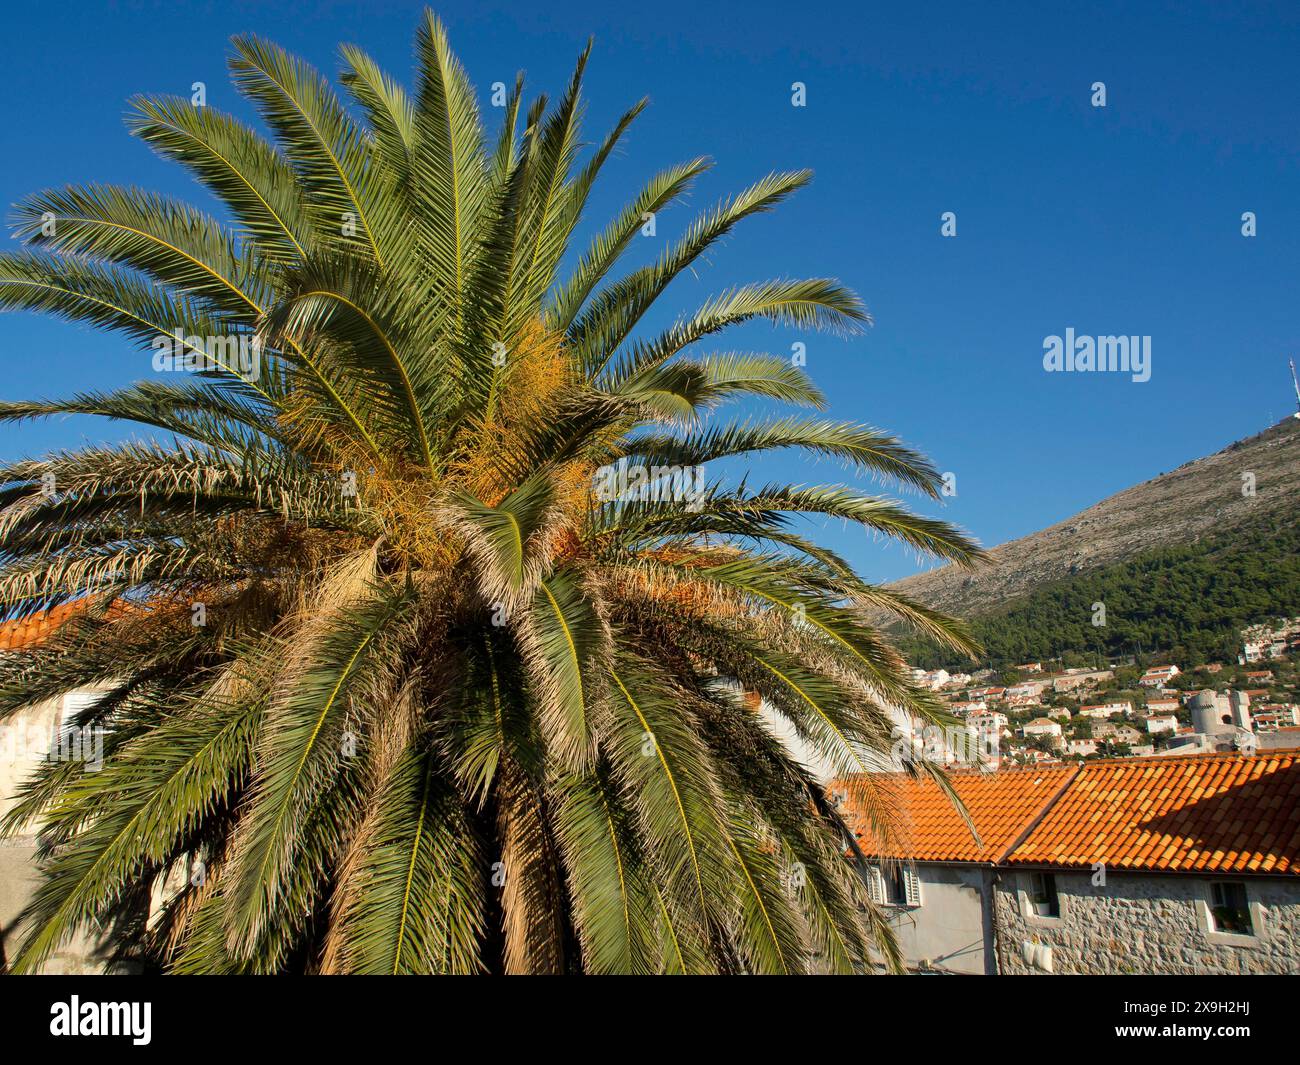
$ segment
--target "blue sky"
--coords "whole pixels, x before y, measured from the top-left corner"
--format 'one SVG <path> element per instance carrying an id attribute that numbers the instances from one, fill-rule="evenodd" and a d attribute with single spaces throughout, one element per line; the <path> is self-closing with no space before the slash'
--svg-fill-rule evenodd
<path id="1" fill-rule="evenodd" d="M 639 95 L 652 99 L 592 201 L 591 226 L 605 221 L 655 169 L 703 153 L 717 162 L 686 203 L 660 218 L 657 241 L 671 240 L 695 211 L 773 169 L 813 168 L 815 183 L 780 210 L 741 227 L 706 266 L 670 289 L 656 326 L 731 283 L 785 276 L 836 276 L 860 292 L 877 324 L 852 341 L 749 327 L 720 348 L 788 352 L 794 340 L 808 343 L 808 370 L 831 397 L 833 415 L 889 427 L 956 475 L 957 496 L 922 509 L 960 523 L 990 546 L 1053 523 L 1111 493 L 1263 429 L 1293 410 L 1285 359 L 1298 346 L 1294 321 L 1300 253 L 1300 80 L 1300 8 L 1295 5 L 1051 5 L 707 3 L 479 3 L 436 4 L 482 97 L 522 67 L 532 89 L 559 93 L 588 34 L 597 38 L 587 83 L 589 140 L 596 140 Z M 224 75 L 228 37 L 249 30 L 265 35 L 334 74 L 339 42 L 357 43 L 407 81 L 420 3 L 314 3 L 245 4 L 119 3 L 76 11 L 48 2 L 7 11 L 6 120 L 0 127 L 0 199 L 7 205 L 29 192 L 70 181 L 137 184 L 211 205 L 182 171 L 157 159 L 122 128 L 126 99 L 137 92 L 189 94 L 192 82 L 205 81 L 209 105 L 253 117 Z M 148 374 L 148 355 L 117 338 L 33 315 L 0 315 L 0 399 L 34 398 L 123 384 Z M 1072 326 L 1078 334 L 1151 336 L 1152 379 L 1136 384 L 1125 374 L 1044 373 L 1043 340 Z M 109 423 L 74 419 L 0 428 L 0 460 L 121 436 Z M 835 526 L 823 534 L 871 579 L 893 579 L 916 568 L 911 556 Z M 755 479 L 841 480 L 839 468 L 766 459 Z M 957 237 L 939 235 L 944 211 L 956 212 Z M 1241 236 L 1242 212 L 1257 214 L 1258 236 Z M 790 106 L 794 81 L 806 83 L 807 107 Z M 1093 82 L 1106 83 L 1107 107 L 1091 106 Z M 648 258 L 662 246 L 645 238 L 636 254 Z"/>

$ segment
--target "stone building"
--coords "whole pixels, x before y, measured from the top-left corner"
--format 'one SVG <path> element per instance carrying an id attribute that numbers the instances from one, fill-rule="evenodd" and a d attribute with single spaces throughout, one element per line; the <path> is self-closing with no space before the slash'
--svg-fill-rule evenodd
<path id="1" fill-rule="evenodd" d="M 1102 683 L 1113 679 L 1114 675 L 1113 670 L 1072 670 L 1063 675 L 1054 678 L 1052 682 L 1053 690 L 1057 693 L 1066 692 L 1095 687 Z"/>
<path id="2" fill-rule="evenodd" d="M 895 836 L 883 845 L 873 845 L 864 835 L 858 838 L 873 858 L 869 881 L 870 894 L 882 907 L 910 968 L 925 971 L 977 974 L 996 972 L 993 927 L 993 880 L 998 863 L 1022 833 L 1025 810 L 1044 809 L 1075 769 L 1055 765 L 1039 769 L 950 773 L 950 778 L 978 832 L 977 840 L 959 811 L 933 783 L 894 774 L 872 774 L 871 784 L 878 789 L 880 802 L 901 811 Z M 854 777 L 836 784 L 851 820 L 860 802 Z"/>
<path id="3" fill-rule="evenodd" d="M 1226 754 L 1089 762 L 1075 766 L 950 775 L 980 835 L 979 845 L 937 787 L 929 782 L 897 779 L 894 793 L 905 812 L 898 838 L 883 844 L 860 832 L 859 843 L 873 859 L 872 892 L 889 914 L 910 968 L 943 972 L 1113 974 L 1300 973 L 1300 751 L 1259 754 Z M 852 784 L 837 784 L 848 797 L 852 824 Z"/>

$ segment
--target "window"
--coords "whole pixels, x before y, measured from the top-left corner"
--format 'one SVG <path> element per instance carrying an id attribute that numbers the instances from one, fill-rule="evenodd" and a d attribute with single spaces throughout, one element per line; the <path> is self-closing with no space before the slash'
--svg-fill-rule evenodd
<path id="1" fill-rule="evenodd" d="M 1211 883 L 1211 922 L 1213 931 L 1224 933 L 1242 935 L 1253 935 L 1254 931 L 1244 883 L 1227 881 Z"/>
<path id="2" fill-rule="evenodd" d="M 889 902 L 895 905 L 905 905 L 907 901 L 907 891 L 904 870 L 897 865 L 890 874 L 889 893 Z"/>
<path id="3" fill-rule="evenodd" d="M 918 907 L 921 903 L 919 878 L 913 868 L 899 865 L 886 870 L 876 866 L 870 867 L 868 885 L 873 902 L 902 907 Z"/>
<path id="4" fill-rule="evenodd" d="M 896 904 L 900 906 L 917 907 L 921 906 L 920 881 L 914 867 L 910 866 L 900 867 L 896 874 L 896 887 L 895 896 Z"/>
<path id="5" fill-rule="evenodd" d="M 872 865 L 867 868 L 867 883 L 870 897 L 873 902 L 879 904 L 885 902 L 883 877 L 879 866 Z"/>
<path id="6" fill-rule="evenodd" d="M 1056 886 L 1055 875 L 1050 873 L 1032 873 L 1030 879 L 1029 899 L 1033 914 L 1043 917 L 1060 918 L 1059 899 Z"/>

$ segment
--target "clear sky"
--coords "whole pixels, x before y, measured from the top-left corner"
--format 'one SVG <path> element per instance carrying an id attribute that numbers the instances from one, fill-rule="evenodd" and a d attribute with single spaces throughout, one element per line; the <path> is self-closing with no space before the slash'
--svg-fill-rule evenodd
<path id="1" fill-rule="evenodd" d="M 989 546 L 1051 524 L 1113 492 L 1263 429 L 1294 409 L 1285 357 L 1299 345 L 1294 321 L 1300 248 L 1300 5 L 1264 5 L 733 3 L 446 2 L 436 6 L 485 103 L 492 84 L 524 68 L 531 88 L 558 95 L 588 34 L 597 39 L 588 79 L 588 140 L 597 140 L 631 101 L 648 94 L 651 104 L 606 170 L 589 221 L 600 224 L 657 168 L 704 153 L 717 162 L 686 203 L 660 218 L 658 241 L 672 239 L 695 211 L 773 169 L 813 168 L 814 184 L 774 214 L 747 223 L 699 270 L 670 289 L 657 325 L 731 283 L 785 276 L 836 276 L 860 292 L 877 324 L 852 341 L 750 327 L 721 347 L 789 353 L 793 341 L 807 342 L 808 369 L 833 400 L 832 414 L 890 428 L 956 475 L 957 496 L 925 510 L 961 523 Z M 189 94 L 193 81 L 206 82 L 209 105 L 253 117 L 224 74 L 229 36 L 255 30 L 335 74 L 339 42 L 357 43 L 407 81 L 420 3 L 57 4 L 7 6 L 0 201 L 66 182 L 134 183 L 211 205 L 180 169 L 160 161 L 122 129 L 126 98 L 138 92 Z M 117 385 L 148 375 L 148 356 L 120 338 L 33 315 L 0 315 L 0 399 L 48 397 Z M 1080 335 L 1150 335 L 1152 378 L 1141 384 L 1120 373 L 1045 373 L 1043 339 L 1070 328 Z M 0 460 L 122 435 L 111 423 L 75 419 L 0 428 Z M 823 534 L 871 579 L 893 579 L 916 568 L 909 554 L 836 527 Z M 755 470 L 754 479 L 842 480 L 839 468 L 775 460 Z M 941 236 L 941 214 L 956 213 L 957 236 Z M 806 107 L 791 106 L 793 82 L 806 84 Z M 1243 237 L 1241 215 L 1256 214 L 1257 236 Z M 1091 106 L 1096 81 L 1106 83 L 1106 107 Z M 636 252 L 646 258 L 660 248 L 647 237 Z"/>

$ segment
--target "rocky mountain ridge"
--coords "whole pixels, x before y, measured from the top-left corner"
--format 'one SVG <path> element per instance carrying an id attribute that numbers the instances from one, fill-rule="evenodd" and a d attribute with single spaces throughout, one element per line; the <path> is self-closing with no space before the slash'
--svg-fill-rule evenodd
<path id="1" fill-rule="evenodd" d="M 1016 600 L 1049 583 L 1130 558 L 1151 548 L 1194 542 L 1207 533 L 1227 530 L 1265 512 L 1295 509 L 1300 519 L 1300 419 L 1291 416 L 1263 432 L 1113 495 L 1051 527 L 992 548 L 991 562 L 973 573 L 946 566 L 899 581 L 890 586 L 934 608 L 963 616 L 977 616 Z"/>

